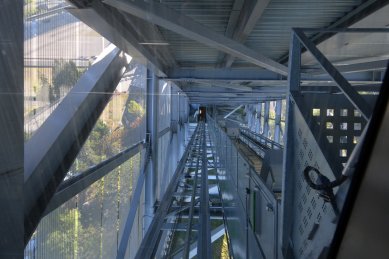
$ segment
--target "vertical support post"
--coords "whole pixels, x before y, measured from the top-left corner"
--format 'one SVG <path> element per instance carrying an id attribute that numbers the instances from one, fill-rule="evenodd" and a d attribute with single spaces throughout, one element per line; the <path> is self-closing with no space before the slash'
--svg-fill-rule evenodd
<path id="1" fill-rule="evenodd" d="M 147 69 L 147 112 L 146 116 L 147 120 L 146 127 L 148 138 L 150 146 L 150 154 L 146 177 L 145 182 L 145 199 L 144 232 L 145 234 L 152 221 L 154 213 L 154 204 L 156 200 L 158 177 L 158 121 L 159 99 L 159 80 L 153 71 Z"/>
<path id="2" fill-rule="evenodd" d="M 250 105 L 248 106 L 249 108 L 250 118 L 250 122 L 249 127 L 251 131 L 254 131 L 255 129 L 255 116 L 254 118 L 255 112 L 254 105 Z"/>
<path id="3" fill-rule="evenodd" d="M 270 102 L 268 101 L 265 102 L 264 119 L 264 129 L 263 134 L 267 139 L 269 136 L 269 118 Z"/>
<path id="4" fill-rule="evenodd" d="M 286 130 L 284 141 L 283 167 L 282 171 L 283 173 L 282 186 L 283 194 L 282 192 L 281 213 L 281 241 L 280 243 L 283 257 L 287 258 L 290 254 L 291 246 L 289 238 L 292 230 L 292 218 L 288 216 L 293 209 L 293 203 L 292 201 L 294 193 L 294 186 L 292 183 L 294 175 L 294 161 L 293 157 L 294 147 L 294 123 L 293 119 L 294 107 L 295 104 L 292 97 L 292 92 L 298 93 L 300 89 L 300 76 L 301 54 L 301 45 L 298 39 L 292 31 L 290 49 L 288 82 L 287 106 L 286 115 L 287 113 L 285 125 L 286 125 L 285 132 Z"/>
<path id="5" fill-rule="evenodd" d="M 280 143 L 280 139 L 281 123 L 281 118 L 282 104 L 282 100 L 277 100 L 276 103 L 276 109 L 275 126 L 275 130 L 274 141 L 278 143 Z"/>
<path id="6" fill-rule="evenodd" d="M 259 103 L 257 106 L 257 116 L 256 120 L 257 124 L 256 133 L 260 134 L 261 128 L 261 117 L 262 103 Z"/>
<path id="7" fill-rule="evenodd" d="M 24 139 L 23 141 L 23 22 L 23 1 L 2 1 L 0 5 L 0 78 L 0 151 L 0 219 L 0 258 L 23 258 L 24 248 L 23 205 L 23 186 L 24 182 L 23 169 Z"/>
<path id="8" fill-rule="evenodd" d="M 301 45 L 300 41 L 293 31 L 292 33 L 290 44 L 289 67 L 288 81 L 289 89 L 292 92 L 299 92 L 300 90 L 300 80 L 301 52 Z"/>

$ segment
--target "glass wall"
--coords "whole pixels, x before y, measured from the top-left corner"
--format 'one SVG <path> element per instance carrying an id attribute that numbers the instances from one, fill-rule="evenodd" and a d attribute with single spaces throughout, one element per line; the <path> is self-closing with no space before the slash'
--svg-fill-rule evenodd
<path id="1" fill-rule="evenodd" d="M 109 42 L 83 23 L 78 20 L 65 10 L 68 5 L 65 0 L 24 0 L 24 122 L 25 140 L 29 139 L 34 132 L 38 129 L 57 106 L 95 59 L 109 43 Z"/>
<path id="2" fill-rule="evenodd" d="M 141 165 L 144 158 L 144 151 L 136 155 L 115 169 L 102 179 L 96 182 L 61 206 L 44 217 L 41 221 L 25 250 L 25 258 L 115 258 L 118 247 L 123 231 L 132 201 L 132 195 L 141 169 Z M 140 232 L 142 229 L 142 222 L 138 214 L 138 219 L 134 225 Z M 130 241 L 134 239 L 137 240 L 139 234 L 137 231 L 133 231 Z M 137 246 L 131 246 L 129 250 L 137 250 Z M 140 204 L 144 201 L 141 199 Z"/>
<path id="3" fill-rule="evenodd" d="M 84 171 L 88 168 L 97 164 L 107 159 L 145 139 L 146 113 L 146 68 L 135 61 L 131 61 L 126 73 L 116 88 L 112 97 L 102 113 L 68 173 L 68 178 Z M 97 95 L 106 93 L 92 93 Z"/>

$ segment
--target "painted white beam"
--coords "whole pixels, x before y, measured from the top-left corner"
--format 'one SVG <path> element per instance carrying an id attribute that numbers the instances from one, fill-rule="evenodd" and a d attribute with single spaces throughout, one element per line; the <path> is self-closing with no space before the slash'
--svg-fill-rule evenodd
<path id="1" fill-rule="evenodd" d="M 232 55 L 269 70 L 283 75 L 287 75 L 288 71 L 287 67 L 249 48 L 242 44 L 213 31 L 213 30 L 170 8 L 163 4 L 155 2 L 148 3 L 141 1 L 109 0 L 104 0 L 105 3 L 113 7 L 143 19 L 194 40 Z"/>
<path id="2" fill-rule="evenodd" d="M 225 120 L 227 118 L 234 113 L 244 105 L 240 105 L 237 107 L 225 116 L 224 117 Z"/>

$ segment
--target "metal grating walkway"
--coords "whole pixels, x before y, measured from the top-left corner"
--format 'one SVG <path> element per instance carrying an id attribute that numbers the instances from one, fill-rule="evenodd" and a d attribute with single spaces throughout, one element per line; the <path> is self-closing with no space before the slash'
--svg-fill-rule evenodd
<path id="1" fill-rule="evenodd" d="M 218 184 L 217 169 L 217 165 L 213 146 L 211 142 L 206 123 L 200 122 L 197 126 L 187 147 L 185 153 L 165 194 L 157 210 L 152 223 L 142 242 L 141 246 L 137 254 L 136 258 L 192 258 L 197 255 L 201 258 L 212 258 L 214 254 L 220 252 L 222 243 L 221 237 L 225 235 L 225 230 L 223 216 L 223 212 Z"/>

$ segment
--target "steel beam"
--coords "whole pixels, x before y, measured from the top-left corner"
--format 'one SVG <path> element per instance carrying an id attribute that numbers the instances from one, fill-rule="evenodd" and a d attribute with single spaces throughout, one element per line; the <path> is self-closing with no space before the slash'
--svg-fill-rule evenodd
<path id="1" fill-rule="evenodd" d="M 337 70 L 342 73 L 351 73 L 369 71 L 383 71 L 386 69 L 387 59 L 382 59 L 381 57 L 378 57 L 374 58 L 363 59 L 351 60 L 347 60 L 342 62 L 338 62 L 334 64 Z M 326 73 L 326 72 L 321 70 L 321 68 L 318 72 L 316 67 L 304 67 L 304 72 L 309 72 L 310 74 L 317 75 L 322 75 Z M 341 63 L 342 64 L 337 64 L 337 63 Z M 348 64 L 343 64 L 343 63 L 347 63 Z"/>
<path id="2" fill-rule="evenodd" d="M 168 71 L 166 80 L 175 81 L 207 80 L 220 80 L 237 81 L 241 81 L 245 82 L 255 80 L 277 80 L 281 79 L 280 75 L 271 71 L 260 69 L 262 68 L 173 68 Z"/>
<path id="3" fill-rule="evenodd" d="M 300 90 L 301 70 L 301 44 L 299 40 L 296 35 L 293 33 L 291 34 L 290 49 L 290 54 L 289 64 L 288 69 L 289 67 L 288 84 L 288 89 L 291 91 L 298 91 Z"/>
<path id="4" fill-rule="evenodd" d="M 0 6 L 0 126 L 0 217 L 0 258 L 23 258 L 24 251 L 23 234 L 24 236 L 23 223 L 23 148 L 24 144 L 23 125 L 23 30 L 23 1 L 1 1 Z"/>
<path id="5" fill-rule="evenodd" d="M 171 126 L 167 127 L 159 132 L 158 134 L 158 138 L 160 138 L 171 131 L 171 127 L 169 127 Z"/>
<path id="6" fill-rule="evenodd" d="M 247 38 L 253 29 L 259 19 L 262 15 L 270 0 L 245 0 L 242 10 L 239 17 L 239 23 L 237 24 L 232 38 L 238 42 L 243 43 Z M 235 57 L 227 54 L 223 62 L 223 67 L 231 67 Z"/>
<path id="7" fill-rule="evenodd" d="M 211 228 L 210 224 L 209 201 L 208 174 L 207 161 L 208 163 L 207 155 L 206 132 L 206 126 L 204 122 L 200 127 L 204 127 L 203 131 L 202 156 L 201 182 L 200 199 L 200 217 L 199 221 L 200 227 L 199 231 L 198 240 L 199 258 L 205 258 L 203 259 L 211 258 Z"/>
<path id="8" fill-rule="evenodd" d="M 147 110 L 146 116 L 147 120 L 146 129 L 147 133 L 149 136 L 149 142 L 151 146 L 150 155 L 150 162 L 148 168 L 148 174 L 146 175 L 145 192 L 145 206 L 144 229 L 147 230 L 152 221 L 154 214 L 154 204 L 157 198 L 157 194 L 158 172 L 158 122 L 159 100 L 159 80 L 153 71 L 149 70 L 147 72 Z"/>
<path id="9" fill-rule="evenodd" d="M 356 7 L 346 14 L 342 16 L 336 21 L 332 23 L 325 29 L 329 30 L 337 28 L 348 28 L 353 25 L 382 8 L 388 4 L 389 0 L 369 0 L 363 1 L 360 5 Z M 318 45 L 328 39 L 334 35 L 334 33 L 321 32 L 311 36 L 310 40 L 314 42 L 315 45 Z M 280 57 L 279 62 L 282 63 L 286 62 L 290 54 L 286 54 L 281 58 Z"/>
<path id="10" fill-rule="evenodd" d="M 308 38 L 303 32 L 302 30 L 298 29 L 293 29 L 295 35 L 299 38 L 301 42 L 311 53 L 319 63 L 322 68 L 326 71 L 337 84 L 341 90 L 347 98 L 356 108 L 360 110 L 363 117 L 368 120 L 372 113 L 372 109 L 370 106 L 358 93 L 343 76 L 331 63 L 318 49 Z"/>
<path id="11" fill-rule="evenodd" d="M 25 232 L 25 242 L 27 242 L 35 229 L 57 188 L 62 181 L 92 129 L 99 116 L 108 102 L 114 90 L 125 70 L 128 63 L 127 59 L 120 50 L 111 45 L 99 56 L 95 62 L 79 80 L 69 93 L 45 122 L 25 145 L 24 210 Z"/>
<path id="12" fill-rule="evenodd" d="M 234 113 L 244 105 L 240 105 L 237 107 L 225 116 L 224 117 L 225 120 L 227 118 Z"/>
<path id="13" fill-rule="evenodd" d="M 268 101 L 265 102 L 264 117 L 264 130 L 262 134 L 267 138 L 269 138 L 269 123 L 270 107 L 270 102 Z"/>
<path id="14" fill-rule="evenodd" d="M 212 82 L 234 83 L 236 84 L 243 83 L 247 84 L 248 82 L 254 84 L 267 86 L 277 84 L 287 86 L 287 81 L 286 77 L 278 75 L 273 72 L 256 68 L 198 68 L 194 69 L 190 68 L 172 68 L 167 71 L 167 76 L 163 79 L 178 82 L 200 83 L 205 82 L 211 83 Z M 322 75 L 316 73 L 312 75 L 312 70 L 308 67 L 306 70 L 302 69 L 301 80 L 306 83 L 322 84 L 333 79 L 328 75 Z M 376 81 L 372 80 L 371 73 L 367 72 L 362 73 L 347 73 L 343 76 L 349 81 L 363 83 L 379 83 Z M 377 66 L 381 66 L 383 64 L 376 64 Z M 299 40 L 297 44 L 300 44 Z"/>
<path id="15" fill-rule="evenodd" d="M 113 7 L 138 17 L 192 39 L 204 44 L 240 58 L 254 64 L 282 75 L 287 75 L 287 67 L 276 62 L 251 49 L 240 43 L 230 39 L 220 34 L 184 15 L 170 8 L 164 4 L 153 2 L 148 3 L 141 1 L 109 0 L 104 0 L 105 3 Z"/>
<path id="16" fill-rule="evenodd" d="M 282 104 L 282 100 L 277 100 L 276 103 L 276 111 L 275 124 L 275 128 L 274 141 L 278 143 L 280 143 L 281 124 L 281 120 Z"/>
<path id="17" fill-rule="evenodd" d="M 55 194 L 48 205 L 43 215 L 44 216 L 48 214 L 66 202 L 79 193 L 84 190 L 122 164 L 135 155 L 139 153 L 144 146 L 144 142 L 140 142 L 110 158 L 90 168 L 76 176 L 69 179 L 60 184 Z"/>
<path id="18" fill-rule="evenodd" d="M 160 73 L 161 76 L 164 76 L 167 69 L 168 65 L 159 59 L 147 48 L 143 45 L 139 44 L 140 40 L 132 26 L 129 26 L 124 16 L 114 9 L 108 9 L 103 5 L 95 0 L 92 8 L 85 8 L 81 9 L 73 8 L 66 8 L 67 11 L 87 25 L 92 28 L 119 48 L 136 59 L 141 60 L 147 59 L 151 68 Z"/>
<path id="19" fill-rule="evenodd" d="M 197 183 L 198 179 L 199 167 L 200 156 L 198 155 L 197 157 L 196 166 L 192 191 L 191 200 L 189 208 L 189 221 L 187 224 L 184 247 L 183 254 L 183 258 L 187 259 L 189 258 L 190 238 L 192 233 L 193 225 L 192 227 L 193 221 L 194 207 L 197 200 L 196 201 L 197 189 Z"/>
<path id="20" fill-rule="evenodd" d="M 258 135 L 261 129 L 261 121 L 260 119 L 261 117 L 262 103 L 260 103 L 256 105 L 257 107 L 256 109 L 257 117 L 255 118 L 256 122 L 256 127 L 255 131 Z"/>

